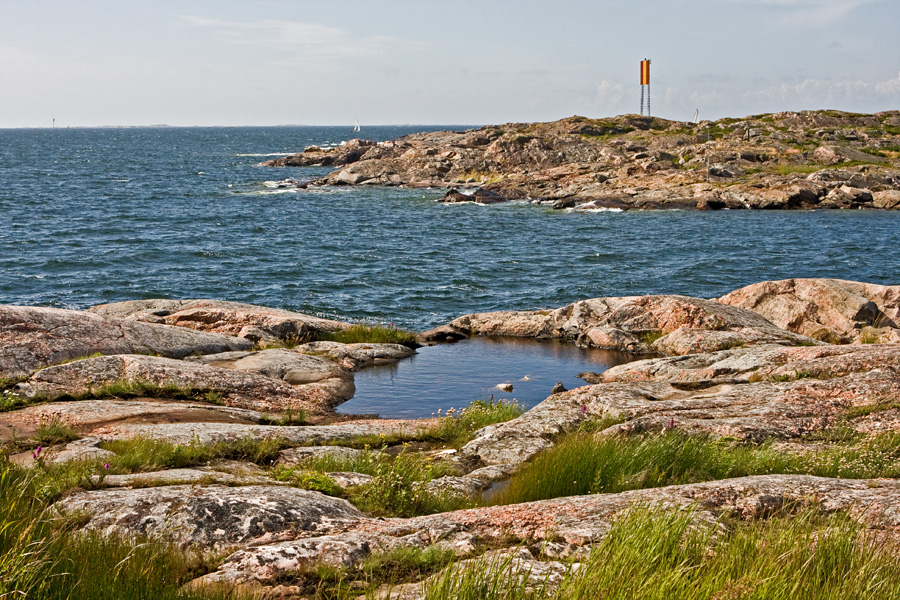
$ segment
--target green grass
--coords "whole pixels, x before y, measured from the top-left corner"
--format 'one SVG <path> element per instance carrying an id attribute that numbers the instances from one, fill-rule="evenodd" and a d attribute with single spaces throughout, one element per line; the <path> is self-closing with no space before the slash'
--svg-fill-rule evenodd
<path id="1" fill-rule="evenodd" d="M 473 433 L 478 430 L 489 425 L 505 422 L 517 418 L 523 414 L 524 410 L 516 401 L 494 400 L 493 396 L 488 400 L 475 400 L 457 414 L 452 413 L 441 419 L 439 426 L 428 433 L 426 437 L 433 440 L 445 442 L 457 446 L 461 446 L 471 439 Z"/>
<path id="2" fill-rule="evenodd" d="M 111 473 L 130 473 L 145 472 L 164 469 L 183 468 L 205 464 L 214 459 L 224 459 L 243 460 L 262 465 L 272 464 L 287 444 L 282 438 L 253 439 L 249 436 L 232 442 L 218 442 L 206 445 L 198 443 L 178 444 L 142 437 L 105 442 L 100 446 L 117 454 L 109 460 Z"/>
<path id="3" fill-rule="evenodd" d="M 646 509 L 633 511 L 629 516 L 616 522 L 579 571 L 566 578 L 557 597 L 574 600 L 602 598 L 608 600 L 640 598 L 649 600 L 677 598 L 683 600 L 763 599 L 768 600 L 837 600 L 861 598 L 900 599 L 900 566 L 892 556 L 898 549 L 898 543 L 878 541 L 850 519 L 841 515 L 826 519 L 812 515 L 738 523 L 730 530 L 711 530 L 694 526 L 691 513 L 664 513 Z"/>
<path id="4" fill-rule="evenodd" d="M 362 323 L 352 325 L 346 329 L 334 332 L 323 332 L 318 335 L 318 340 L 331 341 L 343 343 L 388 343 L 399 344 L 416 347 L 416 337 L 415 333 L 390 326 L 373 325 Z"/>
<path id="5" fill-rule="evenodd" d="M 100 398 L 122 398 L 145 397 L 177 399 L 186 399 L 208 401 L 215 403 L 221 403 L 221 396 L 210 390 L 181 386 L 171 382 L 157 383 L 139 379 L 129 380 L 121 379 L 104 384 L 97 388 L 89 388 L 85 393 L 63 396 L 75 400 L 80 400 Z"/>
<path id="6" fill-rule="evenodd" d="M 64 422 L 57 416 L 49 421 L 41 420 L 33 437 L 39 444 L 47 446 L 60 443 L 67 443 L 81 437 L 70 424 Z"/>
<path id="7" fill-rule="evenodd" d="M 268 416 L 260 421 L 261 424 L 275 425 L 280 426 L 302 426 L 310 424 L 309 413 L 304 409 L 295 409 L 289 405 L 283 414 L 275 416 Z"/>
<path id="8" fill-rule="evenodd" d="M 352 503 L 363 511 L 376 516 L 395 516 L 408 517 L 447 511 L 472 505 L 468 499 L 439 494 L 430 493 L 420 488 L 421 484 L 446 475 L 458 475 L 457 468 L 449 462 L 433 458 L 424 454 L 403 450 L 394 457 L 383 448 L 379 451 L 366 450 L 360 457 L 345 459 L 329 456 L 311 458 L 291 467 L 276 467 L 272 473 L 277 479 L 305 489 L 311 489 L 335 496 L 349 498 Z M 345 490 L 340 489 L 327 477 L 326 472 L 349 472 L 366 474 L 375 478 L 372 483 Z"/>
<path id="9" fill-rule="evenodd" d="M 856 478 L 900 477 L 900 434 L 885 434 L 847 444 L 831 446 L 815 452 L 789 453 L 776 449 L 769 443 L 758 445 L 740 445 L 670 430 L 661 434 L 627 437 L 599 437 L 578 433 L 565 437 L 555 446 L 537 455 L 511 478 L 508 486 L 490 500 L 492 504 L 508 504 L 592 493 L 608 493 L 761 474 L 808 474 L 829 477 Z"/>
<path id="10" fill-rule="evenodd" d="M 0 412 L 7 412 L 28 406 L 35 403 L 34 401 L 26 398 L 8 390 L 0 390 Z"/>
<path id="11" fill-rule="evenodd" d="M 172 545 L 156 541 L 101 536 L 97 534 L 75 534 L 72 521 L 48 518 L 45 510 L 53 498 L 42 493 L 53 473 L 39 469 L 28 471 L 0 458 L 0 599 L 29 598 L 45 600 L 83 600 L 196 599 L 241 598 L 233 593 L 182 590 L 181 586 L 192 579 L 209 571 L 214 566 L 202 557 L 182 551 Z"/>
<path id="12" fill-rule="evenodd" d="M 808 174 L 816 172 L 825 168 L 825 166 L 816 164 L 781 164 L 777 165 L 774 165 L 771 170 L 776 173 L 783 175 L 793 174 L 795 173 Z"/>
<path id="13" fill-rule="evenodd" d="M 839 600 L 864 599 L 895 600 L 900 598 L 900 565 L 895 558 L 900 547 L 896 541 L 880 539 L 843 514 L 826 517 L 811 514 L 735 523 L 729 528 L 699 527 L 692 511 L 668 512 L 652 507 L 637 507 L 616 521 L 579 567 L 566 569 L 558 586 L 545 579 L 534 583 L 511 570 L 511 556 L 485 556 L 466 565 L 452 565 L 426 584 L 426 600 L 671 600 Z"/>

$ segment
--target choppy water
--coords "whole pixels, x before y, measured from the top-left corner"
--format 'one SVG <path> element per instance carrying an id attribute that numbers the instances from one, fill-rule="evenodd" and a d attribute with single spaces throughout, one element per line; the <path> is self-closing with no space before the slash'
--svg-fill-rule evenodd
<path id="1" fill-rule="evenodd" d="M 99 303 L 149 297 L 189 298 L 206 297 L 248 302 L 348 320 L 375 319 L 420 331 L 471 311 L 556 307 L 586 297 L 670 292 L 711 298 L 752 282 L 790 277 L 836 277 L 880 283 L 900 283 L 900 211 L 718 212 L 572 213 L 524 203 L 488 206 L 436 204 L 442 190 L 334 188 L 293 191 L 268 188 L 265 181 L 322 174 L 325 168 L 273 169 L 255 166 L 269 155 L 298 151 L 311 144 L 332 145 L 353 136 L 347 128 L 276 127 L 268 128 L 175 128 L 0 130 L 0 303 L 80 308 Z M 394 138 L 422 127 L 363 128 L 361 136 L 378 140 Z"/>
<path id="2" fill-rule="evenodd" d="M 75 307 L 142 297 L 213 297 L 287 308 L 347 319 L 376 318 L 420 330 L 470 311 L 559 306 L 583 297 L 671 292 L 710 298 L 755 281 L 796 276 L 837 277 L 885 283 L 898 282 L 900 212 L 724 212 L 570 213 L 528 204 L 489 206 L 436 204 L 440 190 L 334 188 L 302 191 L 266 189 L 264 181 L 322 173 L 328 169 L 274 169 L 255 166 L 268 155 L 299 150 L 310 144 L 334 144 L 352 136 L 347 128 L 274 127 L 270 128 L 185 128 L 0 130 L 0 302 Z M 365 137 L 386 140 L 421 128 L 381 127 L 362 130 Z"/>

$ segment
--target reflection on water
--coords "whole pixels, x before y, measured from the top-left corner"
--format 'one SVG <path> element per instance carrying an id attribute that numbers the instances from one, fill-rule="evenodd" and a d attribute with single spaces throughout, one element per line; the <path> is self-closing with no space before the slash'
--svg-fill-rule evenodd
<path id="1" fill-rule="evenodd" d="M 512 338 L 476 338 L 456 343 L 419 348 L 415 356 L 390 366 L 369 368 L 355 374 L 356 396 L 338 409 L 344 413 L 376 413 L 385 418 L 414 418 L 429 417 L 439 409 L 462 408 L 477 399 L 515 399 L 526 408 L 532 407 L 548 397 L 555 383 L 561 382 L 568 390 L 586 383 L 575 376 L 584 371 L 601 372 L 612 366 L 633 360 L 633 356 L 622 353 L 593 349 L 584 349 L 562 342 Z M 496 386 L 505 383 L 513 384 L 512 393 L 501 392 Z"/>

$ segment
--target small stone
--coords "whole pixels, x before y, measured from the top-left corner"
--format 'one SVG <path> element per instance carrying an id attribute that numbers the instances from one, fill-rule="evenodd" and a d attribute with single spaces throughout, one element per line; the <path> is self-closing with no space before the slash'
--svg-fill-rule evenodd
<path id="1" fill-rule="evenodd" d="M 496 388 L 504 392 L 510 393 L 513 392 L 513 385 L 508 383 L 505 383 L 501 384 L 497 384 Z"/>
<path id="2" fill-rule="evenodd" d="M 566 387 L 561 383 L 563 382 L 557 382 L 553 387 L 551 391 L 551 394 L 555 394 L 563 392 L 568 391 Z"/>

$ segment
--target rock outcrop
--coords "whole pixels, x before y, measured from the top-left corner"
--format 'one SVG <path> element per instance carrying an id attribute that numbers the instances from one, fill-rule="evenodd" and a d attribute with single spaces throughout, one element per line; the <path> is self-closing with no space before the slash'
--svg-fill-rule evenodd
<path id="1" fill-rule="evenodd" d="M 796 333 L 833 343 L 846 343 L 863 341 L 900 342 L 900 286 L 888 286 L 833 279 L 789 279 L 758 283 L 733 291 L 718 300 L 723 303 L 754 311 L 780 327 Z"/>
<path id="2" fill-rule="evenodd" d="M 333 378 L 302 385 L 295 385 L 253 372 L 230 369 L 159 357 L 126 354 L 85 359 L 43 369 L 15 387 L 16 392 L 26 397 L 52 400 L 62 397 L 82 398 L 104 393 L 106 387 L 123 384 L 136 390 L 135 395 L 179 395 L 191 397 L 214 394 L 216 400 L 228 406 L 265 411 L 305 410 L 312 414 L 327 414 L 335 406 L 352 396 L 353 386 L 352 380 Z"/>
<path id="3" fill-rule="evenodd" d="M 540 550 L 547 547 L 546 540 L 557 555 L 572 555 L 579 548 L 602 540 L 615 520 L 628 513 L 628 509 L 636 505 L 664 507 L 668 510 L 693 509 L 693 519 L 702 527 L 714 525 L 724 518 L 751 519 L 762 518 L 786 508 L 829 514 L 836 511 L 847 511 L 865 525 L 874 528 L 894 528 L 900 525 L 895 507 L 900 498 L 900 483 L 892 480 L 843 480 L 805 476 L 771 475 L 741 478 L 612 494 L 599 494 L 541 501 L 517 505 L 480 508 L 407 519 L 362 520 L 339 531 L 319 536 L 305 535 L 293 540 L 241 550 L 226 558 L 214 572 L 202 577 L 195 585 L 223 583 L 234 585 L 272 585 L 290 574 L 317 563 L 347 566 L 357 564 L 371 553 L 402 547 L 424 548 L 433 545 L 451 549 L 462 557 L 473 553 L 479 543 L 490 545 L 517 540 L 516 547 Z"/>
<path id="4" fill-rule="evenodd" d="M 549 123 L 507 123 L 467 131 L 418 133 L 383 143 L 352 141 L 336 149 L 308 149 L 302 153 L 263 163 L 269 166 L 341 165 L 318 183 L 336 185 L 401 185 L 413 187 L 476 188 L 481 198 L 452 191 L 441 201 L 491 203 L 511 198 L 551 204 L 554 208 L 618 209 L 696 208 L 701 209 L 898 208 L 900 188 L 900 135 L 896 129 L 900 114 L 895 110 L 865 116 L 837 111 L 801 111 L 690 123 L 633 115 L 593 120 L 576 116 Z"/>
<path id="5" fill-rule="evenodd" d="M 250 349 L 252 342 L 211 332 L 192 331 L 177 327 L 116 319 L 86 312 L 49 308 L 0 305 L 0 377 L 15 378 L 29 375 L 38 369 L 96 353 L 108 354 L 150 353 L 175 358 L 182 358 L 191 355 Z"/>
<path id="6" fill-rule="evenodd" d="M 890 399 L 900 398 L 900 344 L 881 344 L 856 346 L 789 347 L 771 346 L 740 348 L 711 353 L 643 360 L 614 367 L 599 375 L 584 377 L 599 383 L 552 395 L 517 419 L 484 428 L 460 450 L 460 455 L 489 464 L 518 466 L 543 449 L 549 448 L 560 433 L 576 429 L 583 421 L 598 417 L 622 421 L 607 433 L 636 433 L 676 428 L 682 431 L 756 442 L 768 439 L 799 440 L 802 436 L 841 424 L 867 434 L 877 431 L 900 431 L 900 410 Z M 859 417 L 849 418 L 857 410 Z"/>
<path id="7" fill-rule="evenodd" d="M 319 332 L 339 331 L 349 324 L 289 311 L 241 303 L 212 300 L 181 300 L 149 299 L 112 303 L 95 306 L 87 310 L 104 316 L 136 321 L 164 324 L 246 338 L 253 342 L 268 342 L 274 340 L 308 341 L 315 338 Z"/>
<path id="8" fill-rule="evenodd" d="M 781 329 L 755 312 L 709 300 L 670 295 L 598 298 L 583 300 L 552 311 L 506 311 L 465 315 L 454 320 L 447 325 L 461 336 L 482 335 L 565 339 L 584 346 L 617 350 L 638 354 L 665 354 L 674 355 L 713 351 L 732 347 L 775 343 L 787 345 L 817 344 L 816 340 Z"/>
<path id="9" fill-rule="evenodd" d="M 60 514 L 77 514 L 90 516 L 83 529 L 129 537 L 144 535 L 169 540 L 186 547 L 218 550 L 294 538 L 303 535 L 328 533 L 358 522 L 364 516 L 347 501 L 310 491 L 281 486 L 257 486 L 229 487 L 217 485 L 192 486 L 181 485 L 136 489 L 112 489 L 75 493 L 56 503 L 53 508 Z"/>

